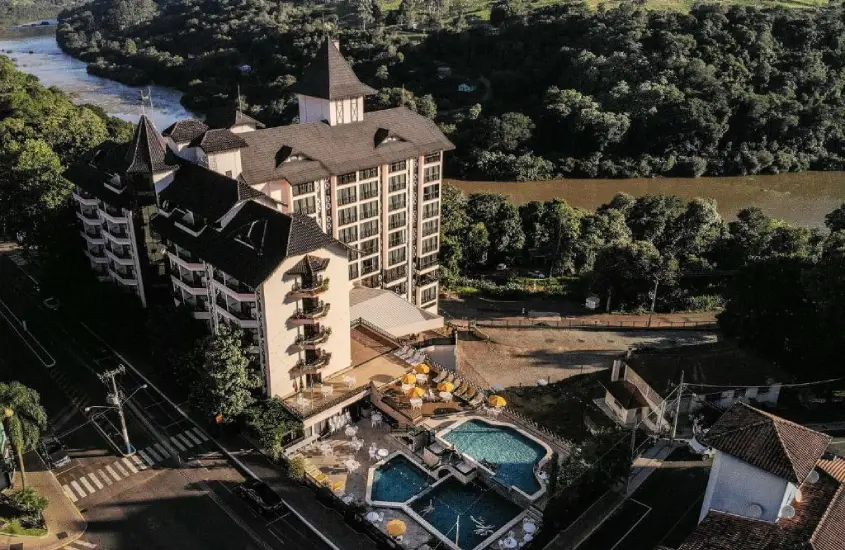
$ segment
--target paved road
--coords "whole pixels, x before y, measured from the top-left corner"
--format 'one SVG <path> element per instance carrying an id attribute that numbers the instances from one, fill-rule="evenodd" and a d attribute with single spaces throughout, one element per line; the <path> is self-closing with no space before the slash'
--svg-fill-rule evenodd
<path id="1" fill-rule="evenodd" d="M 73 462 L 55 474 L 89 522 L 89 530 L 75 548 L 137 549 L 166 548 L 240 548 L 269 550 L 280 548 L 327 550 L 328 546 L 287 510 L 272 518 L 263 518 L 232 492 L 245 478 L 223 458 L 201 432 L 179 418 L 151 392 L 141 391 L 132 398 L 133 408 L 143 419 L 128 411 L 129 433 L 139 454 L 124 460 L 100 431 L 79 410 L 105 402 L 106 389 L 95 374 L 116 365 L 117 359 L 81 326 L 69 323 L 58 313 L 42 306 L 40 298 L 0 261 L 0 306 L 26 322 L 28 333 L 21 336 L 7 319 L 0 317 L 0 370 L 3 380 L 16 379 L 40 391 L 52 426 L 69 448 Z M 28 337 L 33 336 L 56 361 L 52 368 L 46 368 Z M 127 395 L 140 385 L 138 380 L 129 376 L 121 382 Z"/>

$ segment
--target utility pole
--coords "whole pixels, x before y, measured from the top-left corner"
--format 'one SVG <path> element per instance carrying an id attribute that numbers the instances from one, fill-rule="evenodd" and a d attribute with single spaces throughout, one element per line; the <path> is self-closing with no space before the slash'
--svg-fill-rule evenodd
<path id="1" fill-rule="evenodd" d="M 679 391 L 676 406 L 671 438 L 672 443 L 675 442 L 677 426 L 681 400 L 683 392 L 684 382 L 684 370 L 681 371 L 680 384 L 678 389 Z"/>
<path id="2" fill-rule="evenodd" d="M 135 450 L 131 445 L 124 413 L 122 407 L 123 403 L 120 397 L 120 393 L 116 381 L 116 375 L 125 373 L 125 367 L 121 365 L 115 369 L 109 370 L 97 376 L 106 384 L 111 383 L 112 392 L 108 394 L 107 399 L 116 409 L 120 420 L 123 439 L 126 447 L 125 455 L 128 456 L 134 454 Z"/>
<path id="3" fill-rule="evenodd" d="M 656 301 L 657 293 L 659 282 L 659 278 L 655 277 L 655 282 L 654 289 L 650 293 L 652 299 L 651 304 L 649 317 L 647 326 L 651 327 L 652 322 L 652 318 L 656 305 Z"/>

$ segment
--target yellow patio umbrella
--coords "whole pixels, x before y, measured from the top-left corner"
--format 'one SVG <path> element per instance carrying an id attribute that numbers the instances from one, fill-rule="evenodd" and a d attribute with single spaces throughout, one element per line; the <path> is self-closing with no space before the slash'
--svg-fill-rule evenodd
<path id="1" fill-rule="evenodd" d="M 333 484 L 332 489 L 335 492 L 337 492 L 343 489 L 344 489 L 345 485 L 343 481 L 338 481 Z"/>
<path id="2" fill-rule="evenodd" d="M 491 395 L 488 399 L 488 403 L 492 406 L 499 408 L 503 407 L 507 404 L 506 400 L 502 397 L 498 395 Z"/>
<path id="3" fill-rule="evenodd" d="M 450 382 L 441 382 L 438 386 L 438 390 L 441 392 L 451 392 L 454 390 L 455 386 Z"/>
<path id="4" fill-rule="evenodd" d="M 421 363 L 415 367 L 415 371 L 418 373 L 423 374 L 428 374 L 430 371 L 430 366 L 424 363 Z"/>
<path id="5" fill-rule="evenodd" d="M 407 530 L 407 526 L 403 521 L 398 519 L 390 520 L 386 525 L 386 530 L 389 536 L 394 537 L 400 536 L 405 534 Z"/>
<path id="6" fill-rule="evenodd" d="M 416 382 L 416 376 L 412 373 L 407 373 L 401 377 L 401 382 L 404 384 L 415 384 Z"/>
<path id="7" fill-rule="evenodd" d="M 417 386 L 413 388 L 407 393 L 407 397 L 414 398 L 420 398 L 424 396 L 426 391 L 422 388 L 418 386 Z"/>

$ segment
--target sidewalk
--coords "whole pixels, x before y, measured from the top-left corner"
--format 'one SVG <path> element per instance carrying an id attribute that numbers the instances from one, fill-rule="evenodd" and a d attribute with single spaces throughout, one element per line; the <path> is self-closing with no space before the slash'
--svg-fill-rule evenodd
<path id="1" fill-rule="evenodd" d="M 27 484 L 50 501 L 44 515 L 49 533 L 42 537 L 29 537 L 5 535 L 0 535 L 0 548 L 10 548 L 13 544 L 19 550 L 55 550 L 80 538 L 87 528 L 87 524 L 81 514 L 65 495 L 62 488 L 52 473 L 48 470 L 36 453 L 30 452 L 24 458 L 27 471 Z M 15 487 L 20 489 L 20 475 L 16 474 Z"/>

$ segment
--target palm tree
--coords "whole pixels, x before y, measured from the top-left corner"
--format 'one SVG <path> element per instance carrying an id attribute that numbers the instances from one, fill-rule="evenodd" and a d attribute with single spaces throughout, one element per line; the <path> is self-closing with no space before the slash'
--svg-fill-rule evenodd
<path id="1" fill-rule="evenodd" d="M 26 479 L 23 458 L 23 454 L 35 448 L 41 437 L 41 433 L 47 426 L 47 415 L 45 409 L 41 406 L 39 393 L 18 382 L 0 383 L 0 407 L 5 410 L 4 420 L 5 428 L 17 456 L 18 464 L 21 475 L 22 486 L 26 488 Z"/>

